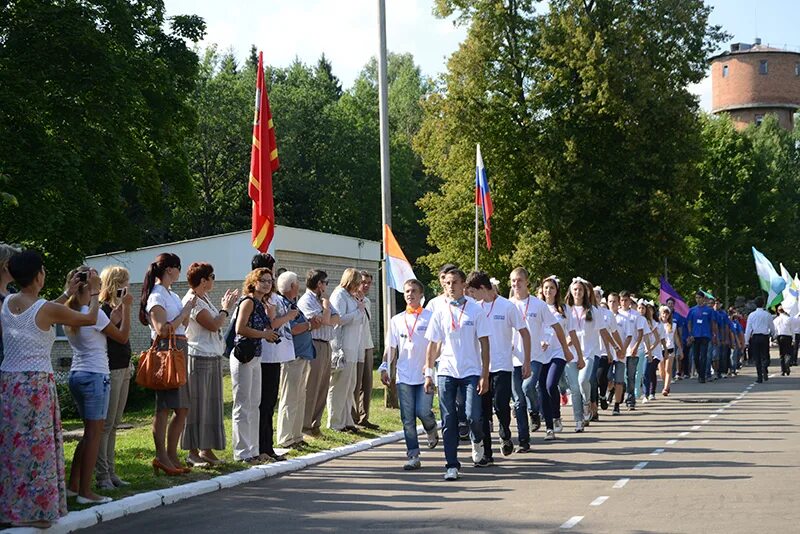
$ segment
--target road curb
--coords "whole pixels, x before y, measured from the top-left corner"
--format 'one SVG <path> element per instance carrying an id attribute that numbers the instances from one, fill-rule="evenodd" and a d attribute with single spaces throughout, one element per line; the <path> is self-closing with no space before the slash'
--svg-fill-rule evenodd
<path id="1" fill-rule="evenodd" d="M 23 528 L 14 528 L 4 531 L 9 533 L 28 534 L 45 532 L 62 534 L 93 526 L 97 524 L 162 506 L 166 506 L 193 497 L 301 470 L 307 467 L 397 441 L 403 439 L 403 430 L 324 451 L 309 454 L 278 463 L 254 466 L 248 469 L 215 477 L 211 479 L 193 482 L 178 486 L 151 491 L 130 496 L 105 504 L 69 513 L 47 529 Z"/>

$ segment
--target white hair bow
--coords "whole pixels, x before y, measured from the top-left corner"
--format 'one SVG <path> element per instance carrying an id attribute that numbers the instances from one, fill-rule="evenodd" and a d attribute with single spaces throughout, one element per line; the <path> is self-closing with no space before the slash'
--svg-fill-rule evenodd
<path id="1" fill-rule="evenodd" d="M 594 286 L 594 290 L 599 293 L 602 298 L 604 294 L 604 292 L 601 286 Z"/>
<path id="2" fill-rule="evenodd" d="M 544 279 L 545 281 L 550 280 L 554 281 L 557 287 L 560 286 L 560 280 L 556 275 L 552 275 Z"/>
<path id="3" fill-rule="evenodd" d="M 494 286 L 495 286 L 499 287 L 500 281 L 493 277 L 491 278 L 490 279 L 490 283 Z"/>
<path id="4" fill-rule="evenodd" d="M 577 282 L 587 284 L 589 284 L 589 282 L 581 277 L 576 277 L 574 278 L 573 278 L 571 283 L 573 284 Z"/>
<path id="5" fill-rule="evenodd" d="M 648 306 L 654 307 L 654 302 L 652 301 L 646 300 L 643 298 L 637 302 L 637 304 L 646 305 L 650 305 Z"/>

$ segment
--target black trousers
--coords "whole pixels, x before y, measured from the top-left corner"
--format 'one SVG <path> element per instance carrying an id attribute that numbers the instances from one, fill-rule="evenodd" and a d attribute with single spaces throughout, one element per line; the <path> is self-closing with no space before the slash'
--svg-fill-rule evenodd
<path id="1" fill-rule="evenodd" d="M 489 380 L 490 390 L 481 397 L 483 418 L 482 423 L 484 436 L 483 441 L 485 458 L 493 458 L 491 430 L 492 412 L 497 416 L 499 427 L 498 435 L 503 441 L 511 439 L 510 425 L 511 421 L 511 409 L 510 405 L 512 394 L 512 373 L 507 371 L 490 372 Z"/>
<path id="2" fill-rule="evenodd" d="M 273 417 L 278 400 L 281 364 L 277 363 L 261 363 L 262 378 L 261 387 L 261 399 L 259 407 L 259 450 L 260 454 L 274 455 L 274 440 Z"/>
<path id="3" fill-rule="evenodd" d="M 783 373 L 788 373 L 790 366 L 790 360 L 793 354 L 792 341 L 792 336 L 786 335 L 780 335 L 778 337 L 781 371 Z"/>
<path id="4" fill-rule="evenodd" d="M 795 334 L 794 337 L 793 355 L 791 361 L 791 365 L 797 365 L 798 357 L 798 348 L 800 348 L 800 334 Z"/>
<path id="5" fill-rule="evenodd" d="M 598 368 L 595 370 L 600 397 L 605 397 L 608 389 L 608 370 L 610 365 L 609 362 L 610 356 L 601 356 L 598 361 Z"/>
<path id="6" fill-rule="evenodd" d="M 753 364 L 756 368 L 758 379 L 763 380 L 767 375 L 767 370 L 769 359 L 769 335 L 765 334 L 753 334 L 750 340 L 749 346 L 750 348 L 750 357 Z"/>

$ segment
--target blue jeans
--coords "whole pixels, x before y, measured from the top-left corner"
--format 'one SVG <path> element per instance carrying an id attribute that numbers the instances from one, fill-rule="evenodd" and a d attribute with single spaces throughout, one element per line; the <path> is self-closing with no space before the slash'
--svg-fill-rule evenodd
<path id="1" fill-rule="evenodd" d="M 110 374 L 81 371 L 72 371 L 69 376 L 69 388 L 75 402 L 78 411 L 82 419 L 94 421 L 106 419 L 110 395 Z"/>
<path id="2" fill-rule="evenodd" d="M 538 401 L 536 391 L 536 386 L 542 366 L 540 362 L 531 361 L 531 376 L 523 381 L 522 376 L 522 366 L 515 366 L 513 371 L 512 380 L 512 395 L 520 445 L 530 442 L 530 433 L 529 428 L 528 413 L 534 413 L 539 411 Z"/>
<path id="3" fill-rule="evenodd" d="M 566 363 L 564 375 L 565 375 L 567 384 L 571 394 L 573 412 L 575 421 L 583 421 L 583 400 L 579 380 L 579 371 L 577 368 L 577 361 L 575 358 L 573 361 Z"/>
<path id="4" fill-rule="evenodd" d="M 539 383 L 540 405 L 545 421 L 546 428 L 551 430 L 554 428 L 553 419 L 560 416 L 560 395 L 558 385 L 564 370 L 566 360 L 556 358 L 547 364 L 543 364 L 538 375 Z"/>
<path id="5" fill-rule="evenodd" d="M 657 382 L 657 369 L 660 361 L 654 358 L 652 360 L 648 360 L 645 365 L 646 365 L 645 372 L 643 377 L 644 395 L 646 396 L 655 395 L 655 393 Z"/>
<path id="6" fill-rule="evenodd" d="M 737 372 L 741 356 L 741 352 L 739 348 L 733 348 L 731 355 L 731 369 L 730 369 L 733 373 Z"/>
<path id="7" fill-rule="evenodd" d="M 647 363 L 647 358 L 644 352 L 640 352 L 637 367 L 637 379 L 635 385 L 635 397 L 638 398 L 643 394 L 643 390 L 644 380 Z"/>
<path id="8" fill-rule="evenodd" d="M 709 338 L 703 337 L 694 338 L 691 348 L 692 359 L 698 374 L 698 381 L 704 382 L 706 378 L 707 364 L 707 356 L 709 345 Z"/>
<path id="9" fill-rule="evenodd" d="M 585 363 L 585 367 L 578 372 L 578 377 L 583 403 L 587 408 L 591 400 L 592 382 L 592 378 L 595 374 L 595 360 L 596 356 L 586 354 L 584 355 Z"/>
<path id="10" fill-rule="evenodd" d="M 420 451 L 417 433 L 416 419 L 419 418 L 426 432 L 432 432 L 436 427 L 436 420 L 432 411 L 433 393 L 425 393 L 423 385 L 413 385 L 398 383 L 397 387 L 401 418 L 407 450 L 407 454 L 409 458 L 419 455 Z"/>
<path id="11" fill-rule="evenodd" d="M 457 457 L 459 437 L 458 432 L 458 417 L 456 411 L 456 397 L 459 391 L 463 391 L 465 412 L 470 430 L 470 438 L 473 443 L 479 443 L 483 441 L 481 398 L 477 392 L 480 376 L 471 376 L 460 378 L 438 375 L 438 383 L 440 410 L 443 423 L 443 443 L 446 461 L 446 468 L 461 468 Z"/>

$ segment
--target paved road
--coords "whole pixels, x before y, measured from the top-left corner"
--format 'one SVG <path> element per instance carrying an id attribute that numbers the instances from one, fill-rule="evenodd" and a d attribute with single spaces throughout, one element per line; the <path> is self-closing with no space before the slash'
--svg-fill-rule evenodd
<path id="1" fill-rule="evenodd" d="M 608 415 L 581 434 L 563 432 L 557 442 L 542 442 L 542 433 L 535 433 L 533 454 L 504 457 L 496 452 L 497 466 L 487 469 L 463 468 L 460 482 L 444 483 L 442 449 L 423 454 L 423 470 L 408 473 L 401 470 L 405 452 L 400 442 L 322 464 L 301 472 L 203 496 L 97 526 L 96 532 L 161 532 L 172 530 L 195 534 L 217 532 L 327 532 L 412 529 L 430 533 L 456 529 L 472 532 L 500 532 L 673 533 L 799 532 L 798 519 L 792 512 L 800 486 L 800 444 L 799 429 L 800 377 L 780 377 L 780 371 L 767 383 L 753 385 L 753 370 L 747 369 L 739 377 L 702 385 L 684 380 L 673 386 L 673 394 L 615 418 Z M 463 446 L 462 461 L 468 458 Z"/>

